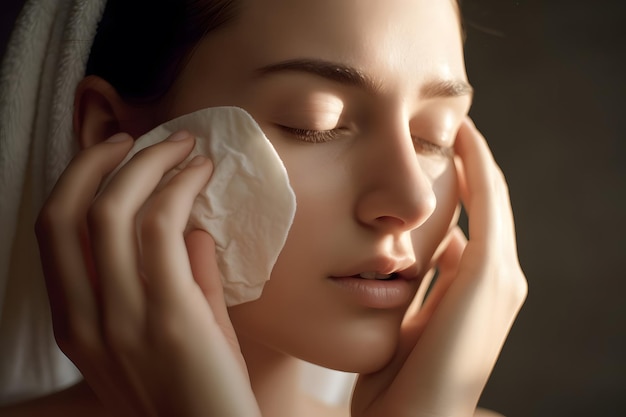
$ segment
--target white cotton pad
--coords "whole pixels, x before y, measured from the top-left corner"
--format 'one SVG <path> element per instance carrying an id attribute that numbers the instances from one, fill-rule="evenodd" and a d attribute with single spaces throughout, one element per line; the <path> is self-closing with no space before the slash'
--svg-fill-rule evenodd
<path id="1" fill-rule="evenodd" d="M 190 215 L 189 226 L 207 231 L 215 240 L 218 264 L 224 289 L 226 304 L 231 306 L 251 301 L 260 297 L 265 282 L 269 280 L 272 269 L 285 242 L 295 214 L 296 200 L 285 168 L 274 148 L 252 117 L 242 109 L 234 107 L 215 107 L 201 110 L 164 123 L 136 140 L 129 154 L 119 167 L 123 165 L 139 150 L 164 140 L 174 132 L 184 129 L 196 135 L 195 147 L 187 159 L 163 178 L 162 185 L 179 171 L 195 156 L 201 154 L 209 157 L 214 165 L 214 171 L 208 184 L 196 199 Z"/>

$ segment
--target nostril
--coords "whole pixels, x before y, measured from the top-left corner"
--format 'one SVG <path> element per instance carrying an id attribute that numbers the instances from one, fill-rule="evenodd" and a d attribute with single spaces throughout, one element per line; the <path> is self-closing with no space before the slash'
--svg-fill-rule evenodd
<path id="1" fill-rule="evenodd" d="M 356 218 L 362 223 L 371 227 L 404 230 L 414 230 L 427 221 L 435 211 L 438 203 L 434 185 L 418 171 L 412 176 L 405 175 L 400 178 L 396 175 L 389 174 L 390 179 L 383 175 L 370 183 L 357 198 L 355 208 Z"/>
<path id="2" fill-rule="evenodd" d="M 414 230 L 426 222 L 435 211 L 436 203 L 436 199 L 433 194 L 433 199 L 423 195 L 421 201 L 414 201 L 410 204 L 405 202 L 399 201 L 394 204 L 387 199 L 385 203 L 381 203 L 382 198 L 376 199 L 371 197 L 362 199 L 356 209 L 355 215 L 360 222 L 371 227 L 391 230 Z"/>
<path id="3" fill-rule="evenodd" d="M 375 219 L 377 223 L 391 228 L 398 227 L 396 228 L 401 228 L 405 226 L 406 222 L 404 221 L 400 218 L 392 216 L 380 216 Z"/>

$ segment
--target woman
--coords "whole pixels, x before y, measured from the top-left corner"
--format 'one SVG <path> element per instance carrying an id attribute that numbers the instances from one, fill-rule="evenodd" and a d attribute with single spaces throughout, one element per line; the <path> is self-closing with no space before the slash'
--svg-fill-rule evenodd
<path id="1" fill-rule="evenodd" d="M 472 94 L 464 68 L 459 9 L 452 0 L 332 1 L 243 0 L 232 2 L 191 2 L 188 10 L 173 4 L 139 5 L 136 17 L 126 3 L 110 1 L 89 59 L 88 75 L 76 88 L 74 135 L 82 149 L 61 176 L 38 217 L 37 234 L 51 304 L 57 343 L 82 372 L 86 382 L 58 394 L 6 410 L 6 415 L 51 415 L 51 409 L 68 416 L 88 410 L 104 415 L 269 416 L 348 415 L 348 409 L 331 409 L 306 397 L 297 387 L 300 360 L 360 374 L 351 402 L 351 416 L 471 415 L 527 289 L 517 260 L 513 222 L 505 182 L 482 137 L 467 118 Z M 184 130 L 133 158 L 94 200 L 101 181 L 125 157 L 135 138 L 166 121 L 205 107 L 240 106 L 255 118 L 283 160 L 299 205 L 286 243 L 259 300 L 225 308 L 216 265 L 211 236 L 201 230 L 183 234 L 192 202 L 211 176 L 211 162 L 198 156 L 162 190 L 153 191 L 164 174 L 189 155 L 194 138 Z M 456 225 L 459 197 L 469 214 L 469 242 Z M 426 302 L 422 303 L 434 268 L 440 275 Z M 146 210 L 135 238 L 136 212 Z M 141 52 L 153 56 L 150 62 L 133 56 Z"/>

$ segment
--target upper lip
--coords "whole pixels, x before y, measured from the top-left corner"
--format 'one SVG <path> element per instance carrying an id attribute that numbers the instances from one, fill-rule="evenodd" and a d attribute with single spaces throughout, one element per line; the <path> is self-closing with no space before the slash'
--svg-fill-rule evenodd
<path id="1" fill-rule="evenodd" d="M 346 277 L 357 276 L 362 273 L 367 272 L 375 272 L 381 274 L 397 274 L 398 278 L 408 280 L 417 279 L 419 274 L 419 269 L 414 259 L 404 258 L 406 259 L 395 259 L 388 257 L 380 256 L 357 264 L 354 268 L 350 268 L 344 273 L 331 276 L 335 278 L 340 277 Z"/>

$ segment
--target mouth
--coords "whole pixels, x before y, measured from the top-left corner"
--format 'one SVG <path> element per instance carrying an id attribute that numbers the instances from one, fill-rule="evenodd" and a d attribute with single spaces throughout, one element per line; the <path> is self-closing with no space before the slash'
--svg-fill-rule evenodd
<path id="1" fill-rule="evenodd" d="M 360 278 L 370 280 L 374 280 L 389 281 L 397 279 L 400 277 L 400 274 L 396 272 L 385 274 L 377 272 L 364 272 L 351 276 L 354 278 Z"/>
<path id="2" fill-rule="evenodd" d="M 330 281 L 346 295 L 350 299 L 360 305 L 366 307 L 378 309 L 393 309 L 406 307 L 414 295 L 417 288 L 416 281 L 412 280 L 402 279 L 401 274 L 395 272 L 387 274 L 376 272 L 365 272 L 357 274 L 335 277 L 331 277 Z"/>

